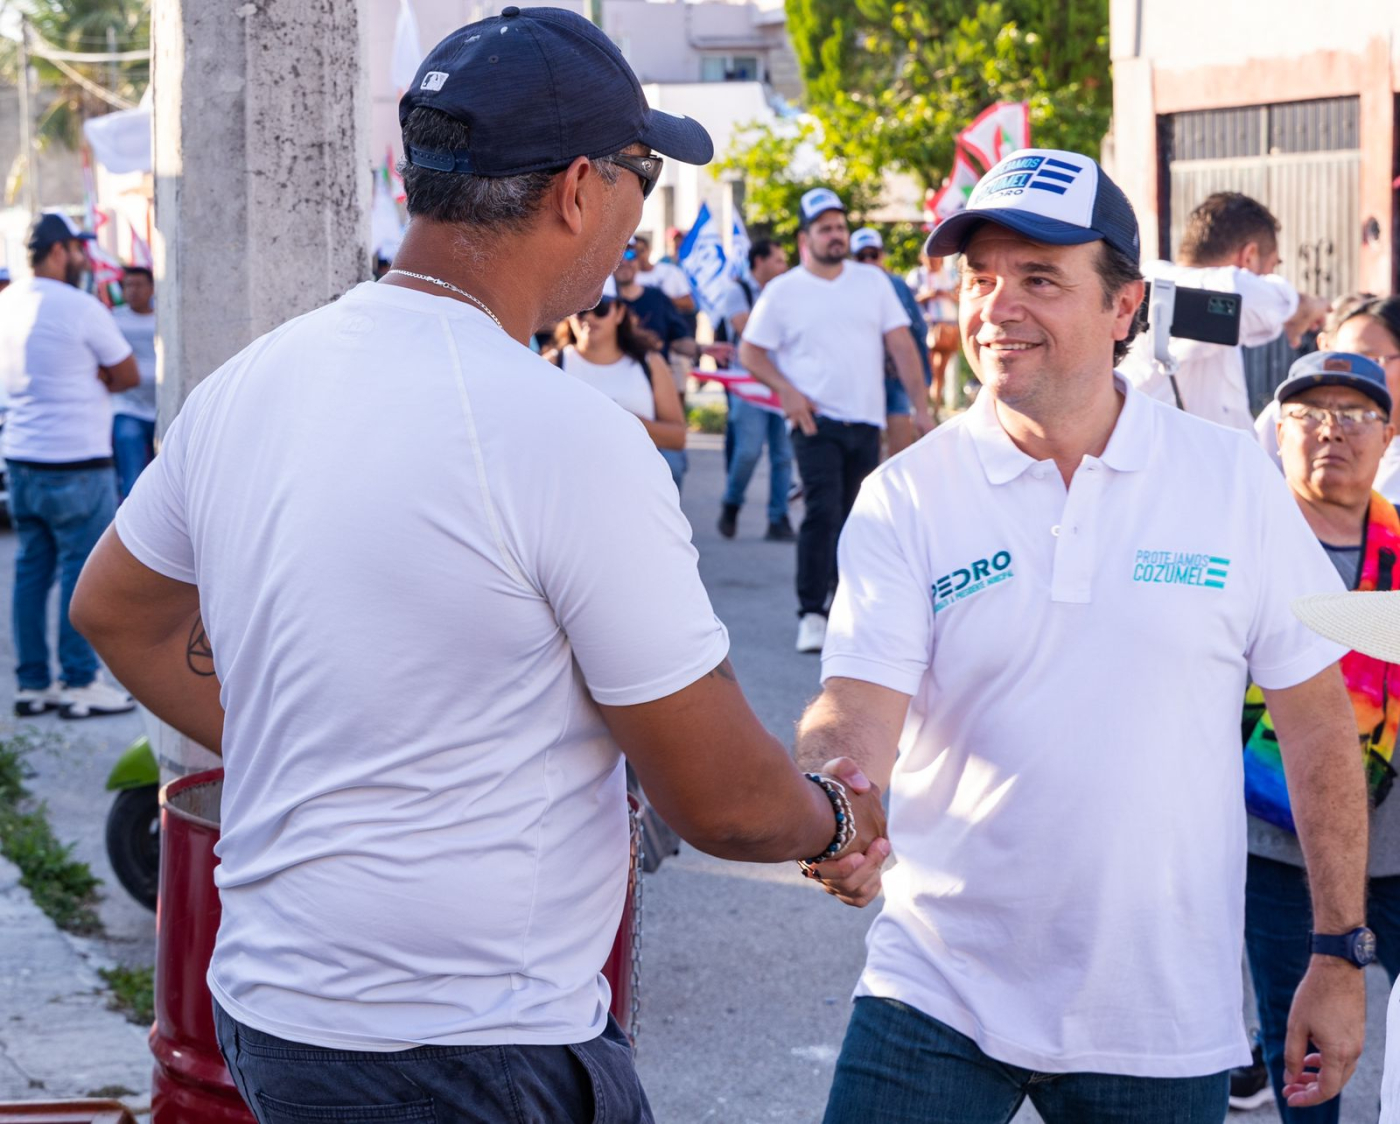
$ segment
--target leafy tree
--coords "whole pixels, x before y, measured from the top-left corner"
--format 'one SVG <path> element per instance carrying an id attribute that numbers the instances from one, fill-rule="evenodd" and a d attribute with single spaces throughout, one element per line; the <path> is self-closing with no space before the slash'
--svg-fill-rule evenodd
<path id="1" fill-rule="evenodd" d="M 786 0 L 789 30 L 803 75 L 810 113 L 821 121 L 823 153 L 861 174 L 887 168 L 905 169 L 928 188 L 936 188 L 951 166 L 956 137 L 982 109 L 998 101 L 1028 101 L 1034 143 L 1097 154 L 1111 112 L 1106 0 L 877 0 Z"/>

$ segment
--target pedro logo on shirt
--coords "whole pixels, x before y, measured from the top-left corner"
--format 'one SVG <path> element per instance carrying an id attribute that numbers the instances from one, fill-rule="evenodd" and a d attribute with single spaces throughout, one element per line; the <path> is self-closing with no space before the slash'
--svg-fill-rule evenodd
<path id="1" fill-rule="evenodd" d="M 1013 577 L 1012 558 L 1007 550 L 999 550 L 989 558 L 978 559 L 948 573 L 936 580 L 931 587 L 935 614 L 994 585 Z"/>
<path id="2" fill-rule="evenodd" d="M 1181 585 L 1224 590 L 1228 576 L 1229 559 L 1212 554 L 1162 550 L 1137 550 L 1135 556 L 1132 581 L 1141 583 Z"/>

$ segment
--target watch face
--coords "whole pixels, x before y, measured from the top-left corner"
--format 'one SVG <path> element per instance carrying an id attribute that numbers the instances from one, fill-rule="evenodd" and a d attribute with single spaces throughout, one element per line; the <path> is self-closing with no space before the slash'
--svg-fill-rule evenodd
<path id="1" fill-rule="evenodd" d="M 1355 962 L 1363 966 L 1372 963 L 1376 957 L 1376 936 L 1369 928 L 1362 927 L 1355 932 L 1353 942 L 1353 955 Z"/>

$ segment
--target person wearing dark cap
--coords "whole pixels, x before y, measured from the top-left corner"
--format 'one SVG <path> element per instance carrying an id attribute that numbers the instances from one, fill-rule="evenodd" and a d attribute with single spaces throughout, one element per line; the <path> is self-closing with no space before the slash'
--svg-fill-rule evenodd
<path id="1" fill-rule="evenodd" d="M 1382 366 L 1359 354 L 1325 350 L 1297 360 L 1276 392 L 1278 442 L 1285 479 L 1301 514 L 1350 591 L 1381 592 L 1396 589 L 1400 544 L 1400 518 L 1394 505 L 1373 488 L 1379 464 L 1394 434 L 1391 397 Z M 1262 1054 L 1283 1121 L 1334 1122 L 1340 1118 L 1340 1098 L 1310 1109 L 1294 1111 L 1283 1096 L 1286 1040 L 1291 1001 L 1308 968 L 1312 922 L 1305 857 L 1299 839 L 1272 721 L 1253 687 L 1246 699 L 1245 795 L 1249 814 L 1245 925 L 1246 944 L 1258 1008 Z M 1381 963 L 1393 984 L 1400 972 L 1400 797 L 1393 793 L 1397 728 L 1400 723 L 1400 666 L 1353 649 L 1340 660 L 1367 776 L 1371 806 L 1366 891 L 1375 944 L 1370 954 Z"/>
<path id="2" fill-rule="evenodd" d="M 84 244 L 94 236 L 77 228 L 65 214 L 50 212 L 36 217 L 28 232 L 28 250 L 33 276 L 0 293 L 0 381 L 9 397 L 3 443 L 10 486 L 10 508 L 18 536 L 12 609 L 17 668 L 16 714 L 29 717 L 57 709 L 64 718 L 86 718 L 129 711 L 135 706 L 125 691 L 103 680 L 96 652 L 71 624 L 68 606 L 85 559 L 112 520 L 117 498 L 112 442 L 112 396 L 136 385 L 140 377 L 131 349 L 106 306 L 77 287 L 88 267 Z M 59 584 L 58 643 L 59 681 L 53 681 L 47 635 L 49 597 L 56 578 Z"/>
<path id="3" fill-rule="evenodd" d="M 1307 631 L 1289 610 L 1296 596 L 1341 589 L 1338 576 L 1252 435 L 1207 422 L 1140 394 L 1113 368 L 1133 334 L 1142 294 L 1136 217 L 1122 192 L 1090 157 L 1034 148 L 1005 157 L 978 183 L 965 210 L 934 228 L 927 253 L 958 256 L 961 342 L 982 387 L 973 407 L 867 477 L 842 537 L 838 588 L 823 654 L 823 691 L 798 726 L 799 763 L 841 744 L 890 795 L 889 841 L 900 862 L 887 876 L 825 1121 L 1006 1122 L 1028 1098 L 1048 1124 L 1218 1124 L 1227 1114 L 1228 1071 L 1251 1057 L 1243 1023 L 1240 939 L 1244 918 L 1245 810 L 1241 797 L 1240 704 L 1248 677 L 1264 690 L 1288 769 L 1320 943 L 1291 1007 L 1284 1094 L 1297 1107 L 1332 1098 L 1352 1073 L 1364 1038 L 1365 790 L 1351 710 L 1336 663 L 1346 650 Z M 868 902 L 880 887 L 881 842 L 852 873 L 843 861 L 818 867 L 833 892 Z"/>
<path id="4" fill-rule="evenodd" d="M 746 323 L 739 349 L 740 366 L 776 392 L 793 427 L 792 442 L 804 489 L 804 516 L 798 532 L 796 586 L 799 622 L 796 650 L 813 653 L 821 650 L 831 592 L 836 582 L 836 549 L 841 530 L 864 478 L 879 463 L 881 434 L 886 424 L 885 358 L 887 351 L 912 403 L 915 437 L 932 428 L 918 354 L 909 332 L 910 318 L 881 269 L 848 260 L 849 238 L 845 204 L 833 190 L 819 186 L 801 196 L 800 266 L 774 279 L 762 290 Z"/>
<path id="5" fill-rule="evenodd" d="M 597 304 L 667 157 L 703 165 L 713 149 L 701 124 L 653 111 L 617 47 L 585 18 L 556 8 L 510 8 L 452 34 L 430 52 L 400 105 L 409 229 L 388 274 L 266 334 L 195 389 L 90 562 L 74 602 L 75 619 L 145 705 L 225 760 L 218 879 L 223 916 L 208 975 L 223 1052 L 242 1095 L 267 1119 L 633 1122 L 652 1120 L 602 975 L 625 902 L 629 855 L 623 750 L 657 811 L 691 843 L 722 856 L 771 862 L 867 848 L 883 827 L 880 797 L 856 775 L 804 777 L 747 706 L 727 659 L 728 639 L 707 598 L 675 487 L 642 423 L 595 388 L 562 373 L 526 346 L 537 329 Z"/>

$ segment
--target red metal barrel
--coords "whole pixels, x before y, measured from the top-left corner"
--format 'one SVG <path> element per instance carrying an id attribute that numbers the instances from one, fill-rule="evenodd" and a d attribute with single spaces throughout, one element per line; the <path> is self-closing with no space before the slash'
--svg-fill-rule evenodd
<path id="1" fill-rule="evenodd" d="M 218 861 L 213 851 L 220 835 L 220 805 L 223 769 L 189 775 L 165 785 L 161 792 L 161 843 L 155 984 L 155 1022 L 149 1040 L 156 1060 L 153 1078 L 152 1124 L 257 1124 L 236 1090 L 218 1049 L 206 976 L 222 912 L 213 874 Z M 639 829 L 634 815 L 627 898 L 617 936 L 603 971 L 612 989 L 612 1013 L 628 1032 L 635 1032 L 633 972 L 635 951 Z"/>
<path id="2" fill-rule="evenodd" d="M 155 1022 L 149 1039 L 156 1062 L 153 1079 L 152 1124 L 187 1124 L 193 1120 L 213 1124 L 257 1124 L 235 1088 L 217 1046 L 210 993 L 205 979 L 222 913 L 213 875 L 217 860 L 213 852 L 220 835 L 219 814 L 223 774 L 221 769 L 185 776 L 166 785 L 161 792 L 161 841 L 155 984 Z"/>

